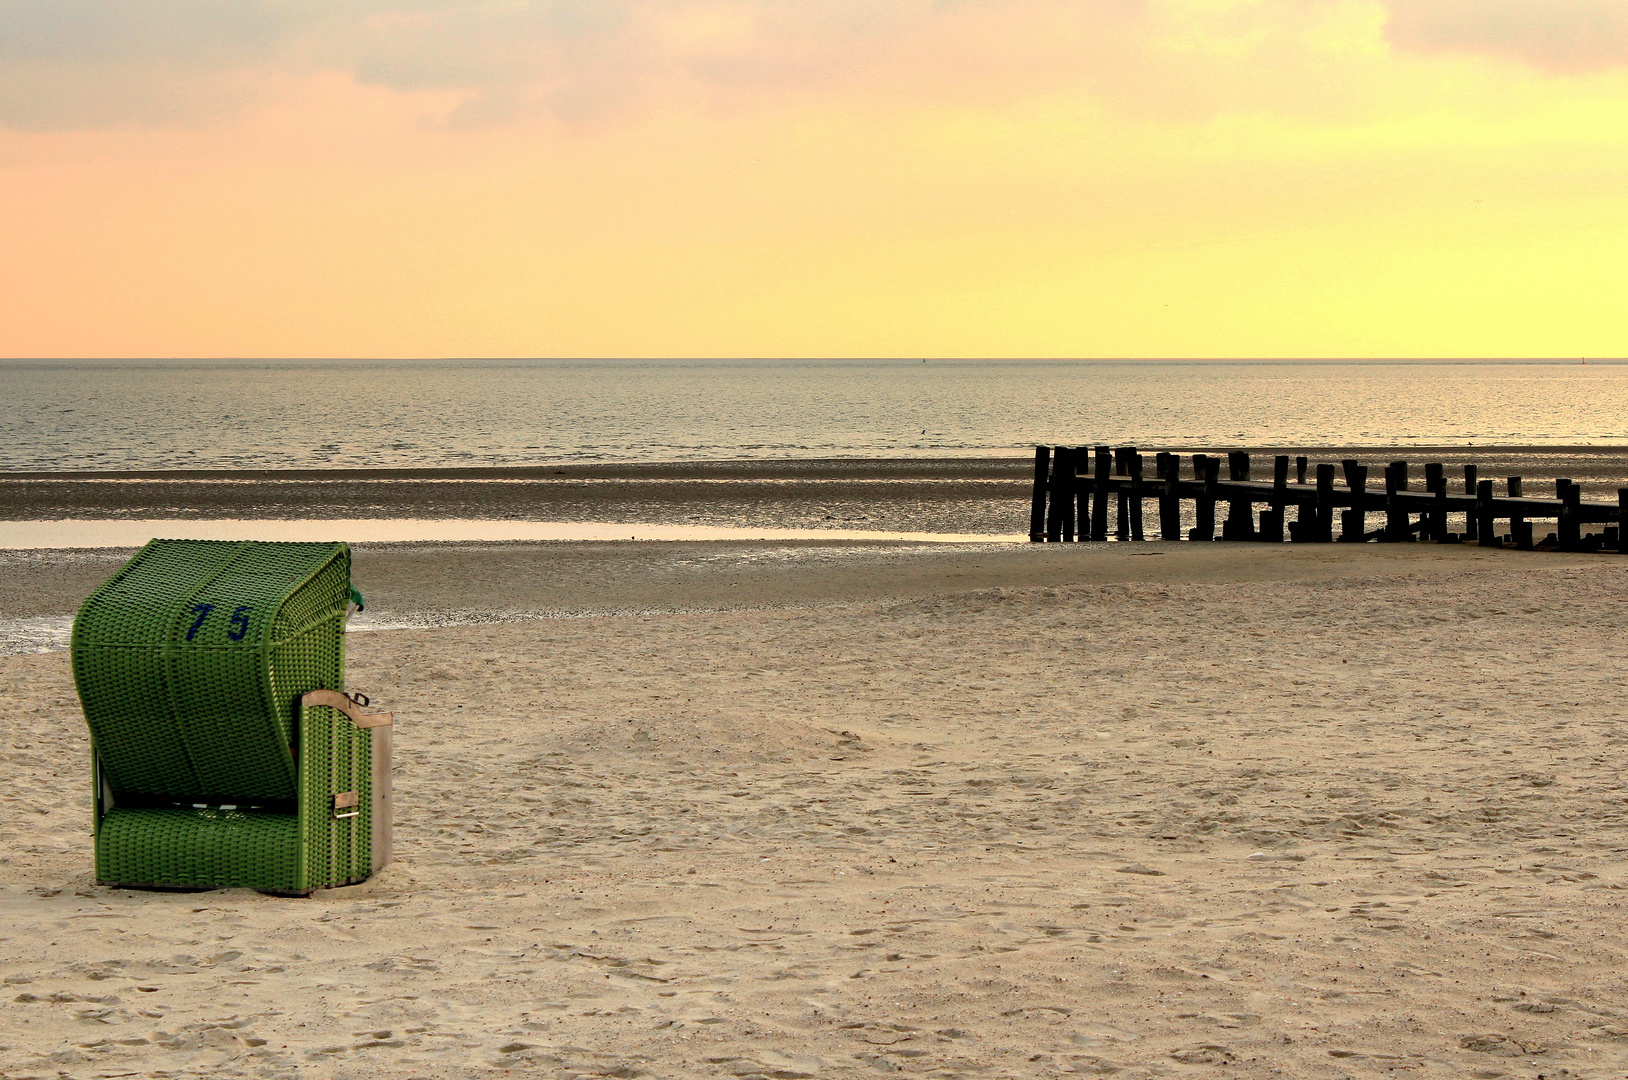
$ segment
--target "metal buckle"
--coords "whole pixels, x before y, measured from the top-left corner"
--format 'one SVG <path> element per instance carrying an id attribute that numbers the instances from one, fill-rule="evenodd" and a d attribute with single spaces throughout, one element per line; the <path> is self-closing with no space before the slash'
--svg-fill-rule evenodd
<path id="1" fill-rule="evenodd" d="M 359 793 L 355 790 L 334 794 L 333 799 L 332 819 L 337 820 L 359 817 L 361 813 L 359 807 Z M 340 811 L 347 808 L 356 808 L 347 813 L 341 813 Z"/>

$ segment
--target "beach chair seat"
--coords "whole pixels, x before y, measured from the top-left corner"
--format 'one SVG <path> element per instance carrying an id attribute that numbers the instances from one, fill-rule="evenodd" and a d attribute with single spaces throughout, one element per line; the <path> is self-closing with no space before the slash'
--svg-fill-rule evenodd
<path id="1" fill-rule="evenodd" d="M 364 712 L 368 700 L 343 694 L 345 623 L 352 598 L 349 546 L 342 544 L 153 540 L 86 600 L 75 619 L 71 642 L 72 669 L 91 739 L 95 822 L 95 877 L 99 884 L 123 887 L 244 887 L 293 896 L 365 879 L 389 860 L 391 714 Z"/>

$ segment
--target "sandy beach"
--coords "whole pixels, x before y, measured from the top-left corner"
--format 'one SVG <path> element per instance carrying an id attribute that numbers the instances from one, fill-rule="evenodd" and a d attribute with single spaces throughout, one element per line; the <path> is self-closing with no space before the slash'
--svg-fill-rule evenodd
<path id="1" fill-rule="evenodd" d="M 1628 324 L 1620 306 L 1628 237 L 1628 0 L 373 0 L 369 3 L 0 1 L 0 1080 L 1628 1080 Z"/>
<path id="2" fill-rule="evenodd" d="M 0 1076 L 29 1077 L 873 1076 L 1620 1077 L 1628 1066 L 1619 669 L 1626 567 L 1615 559 L 1409 546 L 1134 545 L 964 548 L 627 544 L 404 546 L 357 551 L 357 579 L 373 602 L 429 627 L 352 634 L 350 684 L 397 713 L 397 861 L 371 882 L 294 901 L 239 891 L 159 894 L 91 885 L 86 740 L 63 653 L 0 658 L 5 788 L 1 794 Z M 68 611 L 117 555 L 11 557 L 3 600 Z M 434 615 L 473 611 L 509 621 L 432 627 Z"/>

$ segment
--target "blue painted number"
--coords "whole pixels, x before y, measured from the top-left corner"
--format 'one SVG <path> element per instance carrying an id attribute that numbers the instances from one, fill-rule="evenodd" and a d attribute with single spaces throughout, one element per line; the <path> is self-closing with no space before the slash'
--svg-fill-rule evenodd
<path id="1" fill-rule="evenodd" d="M 186 634 L 186 640 L 191 641 L 215 605 L 200 603 L 193 606 L 192 610 L 197 616 Z"/>
<path id="2" fill-rule="evenodd" d="M 234 611 L 229 621 L 232 628 L 227 631 L 227 637 L 234 641 L 241 641 L 247 634 L 250 622 L 248 612 L 252 609 L 248 606 L 238 606 Z"/>

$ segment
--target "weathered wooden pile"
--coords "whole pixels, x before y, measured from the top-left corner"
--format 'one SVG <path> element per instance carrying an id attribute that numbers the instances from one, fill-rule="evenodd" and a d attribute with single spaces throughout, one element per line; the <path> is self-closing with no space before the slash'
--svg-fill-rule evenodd
<path id="1" fill-rule="evenodd" d="M 1506 477 L 1503 494 L 1494 494 L 1494 480 L 1478 478 L 1476 465 L 1463 466 L 1463 493 L 1452 492 L 1442 463 L 1425 463 L 1423 489 L 1410 487 L 1410 463 L 1396 460 L 1385 467 L 1382 486 L 1369 487 L 1369 468 L 1349 458 L 1338 465 L 1344 484 L 1336 484 L 1336 464 L 1316 463 L 1308 483 L 1309 458 L 1275 455 L 1271 480 L 1252 480 L 1250 454 L 1239 450 L 1225 455 L 1227 478 L 1222 480 L 1220 455 L 1191 454 L 1191 478 L 1182 478 L 1182 456 L 1165 452 L 1153 456 L 1153 476 L 1146 475 L 1146 458 L 1135 447 L 1038 447 L 1029 538 L 1034 542 L 1107 541 L 1112 502 L 1116 540 L 1145 540 L 1144 504 L 1157 502 L 1158 540 L 1182 539 L 1182 499 L 1195 502 L 1194 525 L 1186 531 L 1186 540 L 1214 541 L 1218 506 L 1225 508 L 1219 537 L 1224 540 L 1344 542 L 1433 540 L 1440 543 L 1476 542 L 1482 546 L 1573 551 L 1623 550 L 1621 538 L 1628 535 L 1628 488 L 1619 488 L 1617 504 L 1582 502 L 1579 485 L 1568 479 L 1555 480 L 1555 498 L 1526 497 L 1520 477 Z M 1535 543 L 1533 521 L 1555 520 L 1556 531 Z M 1462 531 L 1449 531 L 1455 514 L 1464 514 Z M 1585 533 L 1584 525 L 1605 523 L 1601 533 Z M 1382 525 L 1370 531 L 1369 516 L 1378 514 Z M 1292 506 L 1295 520 L 1285 520 Z M 1296 477 L 1290 483 L 1291 459 Z"/>

